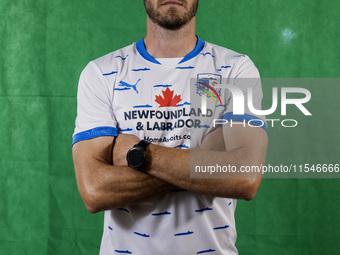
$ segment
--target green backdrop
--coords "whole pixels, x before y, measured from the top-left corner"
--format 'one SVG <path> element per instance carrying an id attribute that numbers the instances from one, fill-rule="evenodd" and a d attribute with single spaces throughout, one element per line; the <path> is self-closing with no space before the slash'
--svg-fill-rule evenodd
<path id="1" fill-rule="evenodd" d="M 77 190 L 71 154 L 71 144 L 76 112 L 76 93 L 78 79 L 81 71 L 89 61 L 138 40 L 144 36 L 146 28 L 146 14 L 141 0 L 110 1 L 22 0 L 0 0 L 0 133 L 0 254 L 49 254 L 98 254 L 102 230 L 103 213 L 92 215 L 86 211 Z M 249 55 L 256 64 L 263 77 L 282 78 L 338 78 L 340 69 L 339 46 L 340 2 L 336 0 L 323 1 L 315 0 L 286 1 L 270 0 L 201 0 L 197 20 L 197 33 L 202 39 Z M 264 179 L 256 198 L 250 202 L 239 201 L 236 213 L 238 235 L 237 246 L 241 254 L 338 254 L 340 249 L 339 185 L 340 179 Z M 300 161 L 304 163 L 318 159 L 327 163 L 336 163 L 340 138 L 337 126 L 339 119 L 338 86 L 335 91 L 315 89 L 312 97 L 318 106 L 318 114 L 309 121 L 310 126 L 284 132 L 280 129 L 271 130 L 267 162 L 276 164 Z M 333 109 L 321 108 L 326 101 Z M 328 158 L 323 154 L 325 150 L 332 153 Z M 271 93 L 264 88 L 265 95 Z"/>

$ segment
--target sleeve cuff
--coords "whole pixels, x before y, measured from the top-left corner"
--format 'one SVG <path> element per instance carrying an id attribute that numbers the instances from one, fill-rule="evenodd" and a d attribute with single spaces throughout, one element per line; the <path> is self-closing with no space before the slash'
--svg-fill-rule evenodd
<path id="1" fill-rule="evenodd" d="M 263 128 L 267 133 L 268 135 L 267 125 L 265 121 L 255 116 L 254 116 L 247 114 L 238 115 L 234 115 L 233 112 L 228 112 L 223 115 L 223 119 L 229 121 L 233 121 L 244 122 L 248 124 L 250 126 L 257 126 Z"/>
<path id="2" fill-rule="evenodd" d="M 73 139 L 72 146 L 76 143 L 80 141 L 87 140 L 98 137 L 105 136 L 114 136 L 114 137 L 118 136 L 118 129 L 114 127 L 99 127 L 78 133 L 73 136 Z"/>

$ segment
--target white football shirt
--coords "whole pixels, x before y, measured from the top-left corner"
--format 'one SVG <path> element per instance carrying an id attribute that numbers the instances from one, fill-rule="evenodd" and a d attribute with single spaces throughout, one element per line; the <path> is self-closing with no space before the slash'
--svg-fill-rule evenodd
<path id="1" fill-rule="evenodd" d="M 78 89 L 78 104 L 75 130 L 72 143 L 101 136 L 116 136 L 120 133 L 130 134 L 162 146 L 185 149 L 199 147 L 204 136 L 214 128 L 210 123 L 199 123 L 198 133 L 201 138 L 194 141 L 190 138 L 190 131 L 196 118 L 200 115 L 199 110 L 191 109 L 190 90 L 192 79 L 196 79 L 196 87 L 193 91 L 199 95 L 207 96 L 203 91 L 217 92 L 213 96 L 216 107 L 211 111 L 213 116 L 228 120 L 245 121 L 258 118 L 250 113 L 246 105 L 244 115 L 234 115 L 231 94 L 226 90 L 212 88 L 216 84 L 221 83 L 223 79 L 232 80 L 237 87 L 237 81 L 243 78 L 256 78 L 257 82 L 251 84 L 253 91 L 253 104 L 256 109 L 261 109 L 262 90 L 257 69 L 248 57 L 225 48 L 198 39 L 195 49 L 183 58 L 174 58 L 154 59 L 146 50 L 143 40 L 104 56 L 89 63 L 81 74 Z M 238 254 L 235 244 L 236 234 L 234 215 L 236 200 L 205 195 L 183 190 L 179 190 L 160 195 L 152 200 L 132 206 L 105 211 L 104 226 L 100 254 L 137 254 L 142 255 L 177 254 Z M 240 82 L 241 91 L 247 92 Z"/>

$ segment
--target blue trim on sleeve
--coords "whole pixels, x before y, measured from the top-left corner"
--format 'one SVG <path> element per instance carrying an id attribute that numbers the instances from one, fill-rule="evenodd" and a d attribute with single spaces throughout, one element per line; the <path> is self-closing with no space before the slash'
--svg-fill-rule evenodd
<path id="1" fill-rule="evenodd" d="M 145 47 L 144 43 L 144 39 L 143 37 L 140 41 L 136 42 L 136 48 L 140 55 L 145 59 L 153 63 L 161 65 L 162 64 L 158 61 L 148 53 Z M 205 42 L 201 40 L 197 35 L 197 43 L 194 49 L 183 58 L 178 64 L 181 64 L 197 56 L 202 50 L 205 44 Z"/>
<path id="2" fill-rule="evenodd" d="M 113 127 L 98 127 L 96 128 L 79 133 L 78 133 L 73 136 L 73 139 L 72 146 L 76 143 L 80 141 L 87 140 L 98 137 L 105 136 L 114 136 L 114 137 L 118 136 L 118 129 Z"/>
<path id="3" fill-rule="evenodd" d="M 230 121 L 230 120 L 242 122 L 245 121 L 248 123 L 249 123 L 249 121 L 258 119 L 259 121 L 252 123 L 248 124 L 250 125 L 262 127 L 268 134 L 267 126 L 266 122 L 258 117 L 247 114 L 239 115 L 234 115 L 233 112 L 229 112 L 223 115 L 223 117 L 224 120 Z M 263 125 L 261 124 L 264 123 Z"/>
<path id="4" fill-rule="evenodd" d="M 161 65 L 161 63 L 159 62 L 149 54 L 146 50 L 144 43 L 144 36 L 140 41 L 136 42 L 136 46 L 137 50 L 142 57 L 147 60 L 153 63 Z"/>
<path id="5" fill-rule="evenodd" d="M 184 63 L 185 62 L 197 56 L 202 50 L 205 44 L 205 42 L 201 40 L 198 36 L 196 36 L 197 38 L 197 42 L 196 46 L 193 51 L 192 51 L 185 56 L 178 64 Z"/>

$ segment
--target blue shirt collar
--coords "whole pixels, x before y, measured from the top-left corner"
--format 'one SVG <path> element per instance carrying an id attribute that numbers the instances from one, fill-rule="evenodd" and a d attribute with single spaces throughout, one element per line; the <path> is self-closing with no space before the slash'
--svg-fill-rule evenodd
<path id="1" fill-rule="evenodd" d="M 151 56 L 146 50 L 144 43 L 144 39 L 143 37 L 140 41 L 136 42 L 136 46 L 137 50 L 142 57 L 148 61 L 152 62 L 153 63 L 161 65 L 161 63 Z M 202 50 L 205 44 L 205 42 L 201 40 L 197 35 L 197 42 L 196 47 L 181 60 L 178 64 L 184 63 L 185 62 L 197 56 Z"/>

